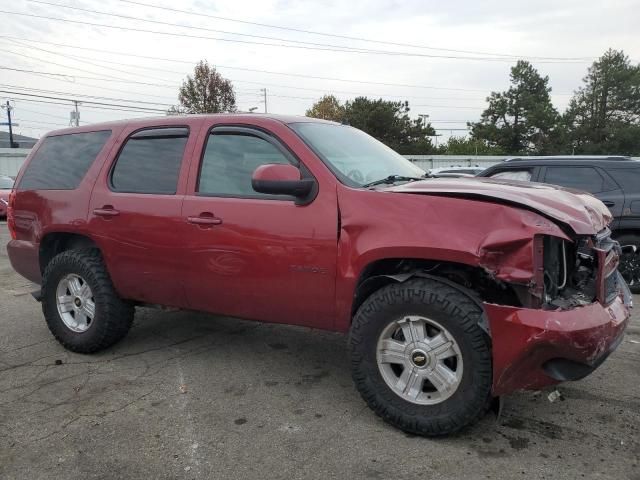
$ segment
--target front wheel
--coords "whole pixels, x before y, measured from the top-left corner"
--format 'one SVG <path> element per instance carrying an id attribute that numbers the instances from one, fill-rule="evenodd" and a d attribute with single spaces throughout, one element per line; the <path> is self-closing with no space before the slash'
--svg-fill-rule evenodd
<path id="1" fill-rule="evenodd" d="M 355 316 L 350 333 L 350 346 L 353 378 L 363 398 L 373 410 L 387 422 L 409 433 L 431 436 L 451 434 L 475 422 L 485 414 L 491 403 L 492 367 L 490 340 L 479 324 L 484 311 L 472 300 L 455 288 L 435 280 L 418 278 L 404 283 L 389 285 L 372 294 L 363 304 Z"/>

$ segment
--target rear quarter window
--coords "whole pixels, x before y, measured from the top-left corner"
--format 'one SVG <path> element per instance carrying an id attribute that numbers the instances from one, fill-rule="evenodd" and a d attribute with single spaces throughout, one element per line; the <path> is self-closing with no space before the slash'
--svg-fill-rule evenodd
<path id="1" fill-rule="evenodd" d="M 640 193 L 640 168 L 626 168 L 624 169 L 609 169 L 608 172 L 621 187 L 627 192 L 632 193 L 630 192 Z"/>
<path id="2" fill-rule="evenodd" d="M 96 132 L 76 133 L 46 137 L 27 166 L 19 184 L 18 190 L 71 190 L 76 189 L 82 180 L 111 135 L 110 129 Z"/>

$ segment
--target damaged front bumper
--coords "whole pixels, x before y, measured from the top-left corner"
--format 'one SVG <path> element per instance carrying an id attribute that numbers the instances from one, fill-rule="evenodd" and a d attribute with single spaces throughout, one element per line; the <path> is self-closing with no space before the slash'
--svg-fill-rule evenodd
<path id="1" fill-rule="evenodd" d="M 630 316 L 631 297 L 627 284 L 619 277 L 619 294 L 608 306 L 598 302 L 566 310 L 551 310 L 533 309 L 484 303 L 484 307 L 489 323 L 493 346 L 493 393 L 497 396 L 507 394 L 521 389 L 534 390 L 563 381 L 583 378 L 597 368 L 620 343 Z"/>

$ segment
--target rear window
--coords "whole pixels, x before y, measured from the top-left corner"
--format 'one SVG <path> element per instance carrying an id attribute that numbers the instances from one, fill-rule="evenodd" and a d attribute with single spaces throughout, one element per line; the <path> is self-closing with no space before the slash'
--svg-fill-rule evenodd
<path id="1" fill-rule="evenodd" d="M 19 190 L 72 190 L 77 188 L 83 178 L 111 135 L 110 130 L 80 133 L 52 136 L 45 138 L 26 168 L 19 185 Z"/>
<path id="2" fill-rule="evenodd" d="M 490 178 L 494 178 L 498 179 L 509 180 L 530 181 L 532 176 L 531 170 L 527 169 L 512 169 L 503 171 L 490 175 Z"/>

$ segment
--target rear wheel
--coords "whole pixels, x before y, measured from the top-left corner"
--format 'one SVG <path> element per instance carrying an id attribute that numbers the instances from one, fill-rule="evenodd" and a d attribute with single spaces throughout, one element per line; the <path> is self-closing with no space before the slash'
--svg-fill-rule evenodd
<path id="1" fill-rule="evenodd" d="M 629 286 L 632 293 L 636 294 L 640 293 L 640 236 L 632 234 L 625 234 L 616 238 L 622 247 L 632 245 L 636 247 L 636 252 L 629 251 L 632 249 L 626 249 L 620 259 L 619 271 Z"/>
<path id="2" fill-rule="evenodd" d="M 134 307 L 129 303 L 119 298 L 114 288 L 99 251 L 95 249 L 68 250 L 53 258 L 46 268 L 43 277 L 42 296 L 42 308 L 48 327 L 57 340 L 66 348 L 72 351 L 82 353 L 93 353 L 104 349 L 116 343 L 126 335 L 132 323 L 134 315 Z"/>
<path id="3" fill-rule="evenodd" d="M 474 301 L 453 287 L 430 279 L 417 279 L 398 284 L 392 284 L 372 294 L 359 309 L 354 319 L 350 334 L 350 344 L 353 378 L 360 393 L 371 408 L 386 421 L 407 432 L 429 436 L 451 434 L 478 420 L 487 410 L 491 404 L 492 366 L 489 338 L 479 325 L 483 311 Z"/>

